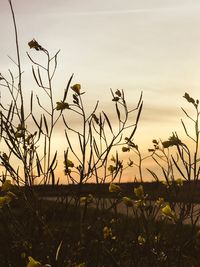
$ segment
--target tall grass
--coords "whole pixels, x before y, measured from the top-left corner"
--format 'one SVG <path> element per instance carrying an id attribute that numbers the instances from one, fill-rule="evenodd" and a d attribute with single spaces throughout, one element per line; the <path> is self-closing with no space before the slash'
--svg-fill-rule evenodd
<path id="1" fill-rule="evenodd" d="M 134 139 L 143 105 L 142 93 L 135 108 L 128 108 L 124 90 L 111 90 L 111 100 L 115 114 L 115 126 L 108 113 L 99 110 L 99 101 L 95 103 L 91 112 L 87 112 L 87 93 L 83 91 L 80 83 L 73 83 L 73 73 L 69 79 L 61 99 L 55 99 L 53 82 L 57 69 L 59 51 L 53 55 L 34 39 L 28 42 L 31 52 L 27 54 L 32 66 L 32 73 L 35 83 L 44 93 L 49 102 L 44 104 L 41 98 L 30 91 L 30 110 L 25 109 L 24 87 L 22 85 L 22 67 L 18 34 L 12 1 L 9 2 L 14 28 L 16 54 L 17 60 L 13 59 L 18 73 L 17 77 L 9 70 L 9 78 L 1 72 L 0 77 L 0 86 L 10 94 L 9 103 L 1 99 L 0 106 L 0 162 L 1 172 L 0 177 L 2 184 L 0 195 L 0 266 L 35 266 L 70 267 L 99 266 L 200 266 L 200 260 L 198 252 L 200 244 L 199 223 L 200 210 L 194 192 L 198 186 L 200 170 L 199 163 L 199 101 L 185 93 L 184 97 L 196 112 L 194 118 L 183 109 L 184 114 L 194 124 L 194 133 L 190 133 L 186 123 L 181 121 L 187 138 L 192 142 L 192 147 L 181 141 L 176 132 L 166 141 L 154 139 L 148 156 L 143 156 Z M 162 177 L 152 170 L 148 169 L 155 181 L 148 193 L 146 185 L 143 181 L 143 162 L 151 157 L 162 173 Z M 75 185 L 76 190 L 62 193 L 56 173 L 58 166 L 58 153 L 63 153 L 63 166 L 66 183 Z M 64 132 L 67 150 L 60 151 L 53 145 L 53 136 L 56 126 L 61 121 L 64 126 Z M 120 183 L 125 169 L 136 165 L 139 175 L 134 184 L 126 185 Z M 42 198 L 35 184 L 39 184 L 46 188 L 50 186 L 62 195 L 52 201 Z M 106 198 L 85 191 L 86 184 L 91 181 L 96 181 L 96 189 L 105 184 L 108 194 Z M 134 159 L 125 164 L 121 158 L 121 152 L 134 154 Z M 47 64 L 42 64 L 35 59 L 35 53 L 45 57 Z M 36 116 L 34 109 L 36 104 L 41 114 Z M 78 128 L 71 123 L 72 118 L 77 120 Z M 155 195 L 155 188 L 163 189 Z M 72 142 L 72 135 L 76 142 Z M 134 115 L 135 121 L 131 122 Z"/>

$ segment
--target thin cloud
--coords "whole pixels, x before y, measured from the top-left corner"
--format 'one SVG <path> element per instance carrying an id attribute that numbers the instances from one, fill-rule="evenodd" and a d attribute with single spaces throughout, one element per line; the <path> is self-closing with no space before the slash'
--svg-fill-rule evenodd
<path id="1" fill-rule="evenodd" d="M 155 123 L 156 122 L 161 122 L 166 121 L 164 122 L 169 122 L 173 120 L 178 119 L 180 114 L 180 108 L 178 107 L 162 107 L 149 105 L 145 105 L 142 112 L 141 120 L 147 122 L 147 121 L 151 122 L 150 121 Z"/>
<path id="2" fill-rule="evenodd" d="M 67 13 L 68 15 L 77 16 L 87 16 L 89 15 L 94 16 L 98 15 L 102 16 L 119 15 L 127 14 L 142 13 L 162 12 L 172 11 L 176 10 L 177 11 L 186 10 L 195 8 L 200 8 L 200 6 L 194 6 L 196 7 L 190 6 L 173 6 L 169 7 L 164 7 L 146 8 L 129 9 L 121 10 L 109 10 L 91 11 L 72 12 Z M 66 16 L 66 13 L 65 14 Z"/>

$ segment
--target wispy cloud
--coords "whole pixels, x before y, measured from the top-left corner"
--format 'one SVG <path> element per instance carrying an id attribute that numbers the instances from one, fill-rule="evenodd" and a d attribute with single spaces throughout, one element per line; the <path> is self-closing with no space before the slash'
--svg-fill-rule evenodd
<path id="1" fill-rule="evenodd" d="M 146 105 L 143 109 L 142 115 L 141 117 L 142 121 L 158 123 L 163 122 L 171 122 L 174 120 L 178 119 L 179 113 L 179 108 L 177 107 L 168 107 L 170 106 L 164 107 L 154 106 L 150 105 Z"/>
<path id="2" fill-rule="evenodd" d="M 178 11 L 193 9 L 194 8 L 191 4 L 190 6 L 172 6 L 162 7 L 144 8 L 129 9 L 115 10 L 103 10 L 87 11 L 83 11 L 71 12 L 67 13 L 68 15 L 77 16 L 89 16 L 87 15 L 94 16 L 105 16 L 118 15 L 122 15 L 138 13 L 146 13 L 159 12 Z M 195 6 L 195 10 L 197 8 L 200 8 L 200 6 Z"/>

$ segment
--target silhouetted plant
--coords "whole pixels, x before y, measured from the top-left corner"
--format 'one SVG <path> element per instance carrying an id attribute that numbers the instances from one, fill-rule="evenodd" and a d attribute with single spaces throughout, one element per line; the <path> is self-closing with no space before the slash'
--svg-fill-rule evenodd
<path id="1" fill-rule="evenodd" d="M 194 135 L 191 134 L 186 124 L 182 121 L 184 130 L 193 147 L 180 139 L 177 133 L 173 133 L 169 139 L 164 141 L 154 139 L 148 155 L 144 157 L 134 139 L 143 105 L 142 93 L 135 108 L 131 110 L 127 105 L 124 90 L 111 90 L 112 101 L 115 114 L 114 122 L 105 111 L 99 111 L 98 101 L 94 104 L 92 111 L 88 111 L 85 93 L 80 83 L 72 84 L 73 74 L 69 79 L 61 100 L 54 97 L 53 79 L 56 73 L 59 51 L 53 55 L 33 38 L 28 44 L 30 49 L 46 58 L 46 65 L 35 59 L 35 55 L 27 53 L 32 65 L 32 74 L 37 85 L 47 97 L 49 103 L 44 103 L 38 95 L 30 94 L 30 110 L 26 111 L 22 81 L 23 75 L 16 22 L 11 0 L 8 0 L 13 20 L 17 56 L 16 65 L 18 73 L 17 77 L 9 70 L 9 78 L 0 73 L 0 85 L 9 92 L 8 103 L 0 99 L 0 150 L 1 170 L 0 179 L 2 183 L 0 194 L 0 266 L 91 267 L 132 266 L 137 267 L 158 266 L 175 267 L 200 266 L 199 250 L 200 245 L 199 222 L 200 212 L 197 193 L 200 170 L 199 149 L 199 102 L 186 93 L 184 97 L 195 109 L 195 117 L 191 116 L 183 109 L 186 116 L 194 125 Z M 64 155 L 64 172 L 68 186 L 60 185 L 55 172 L 58 165 L 58 153 L 52 143 L 54 129 L 59 121 L 63 122 L 63 126 L 67 149 L 62 151 Z M 145 184 L 143 174 L 144 162 L 151 157 L 162 174 L 147 169 L 156 181 L 155 183 Z M 139 170 L 134 183 L 128 184 L 120 183 L 125 169 L 134 166 Z M 125 163 L 122 159 L 119 150 L 135 156 Z M 71 125 L 72 117 L 78 121 L 78 127 Z M 41 114 L 37 116 L 34 108 L 35 101 Z M 136 116 L 134 123 L 130 121 L 132 113 Z M 95 185 L 87 184 L 93 180 Z M 160 191 L 155 193 L 157 187 Z M 72 135 L 76 142 L 72 141 Z M 47 197 L 43 195 L 46 191 Z"/>

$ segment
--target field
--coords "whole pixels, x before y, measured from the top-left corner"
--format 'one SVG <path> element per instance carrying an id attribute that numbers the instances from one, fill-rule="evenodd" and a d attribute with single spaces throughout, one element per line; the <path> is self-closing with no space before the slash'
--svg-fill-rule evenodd
<path id="1" fill-rule="evenodd" d="M 163 192 L 167 191 L 163 184 L 150 183 L 138 184 L 120 184 L 120 190 L 115 188 L 114 192 L 109 192 L 109 184 L 99 185 L 92 184 L 84 185 L 81 198 L 78 194 L 77 186 L 46 186 L 27 188 L 9 188 L 15 195 L 15 199 L 7 205 L 1 208 L 0 219 L 1 245 L 0 258 L 1 266 L 26 266 L 27 257 L 31 256 L 42 264 L 49 264 L 53 266 L 158 266 L 199 266 L 200 262 L 199 252 L 200 240 L 198 224 L 199 207 L 198 214 L 194 214 L 195 203 L 187 202 L 178 203 L 171 199 L 165 202 L 160 198 L 156 202 L 155 194 L 158 188 L 163 188 Z M 166 210 L 166 203 L 170 203 L 171 210 Z M 53 198 L 52 202 L 44 199 L 48 197 Z M 183 222 L 189 218 L 189 225 Z M 119 208 L 120 204 L 123 208 L 123 212 Z M 145 188 L 144 192 L 141 188 Z"/>

